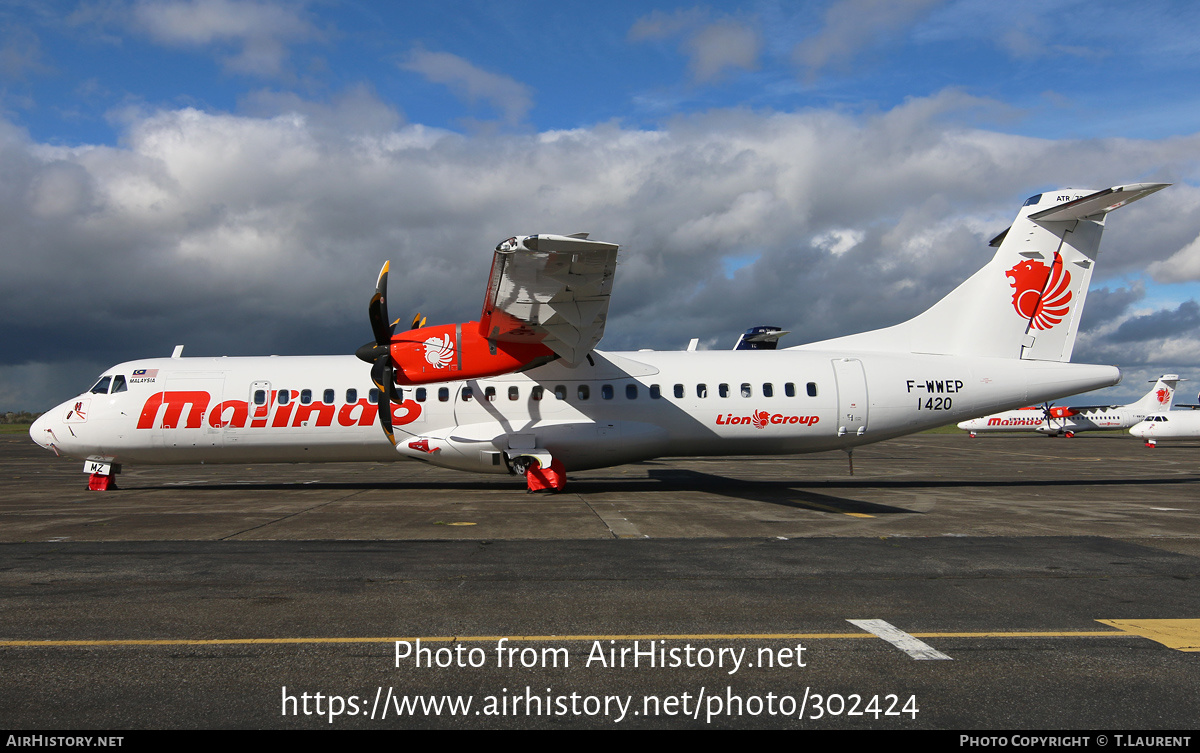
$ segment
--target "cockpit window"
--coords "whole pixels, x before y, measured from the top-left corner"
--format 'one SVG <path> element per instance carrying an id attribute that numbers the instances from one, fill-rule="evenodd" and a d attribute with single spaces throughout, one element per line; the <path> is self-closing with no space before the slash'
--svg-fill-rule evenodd
<path id="1" fill-rule="evenodd" d="M 1023 206 L 1027 206 L 1036 205 L 1041 201 L 1042 194 L 1039 194 L 1032 196 L 1026 200 Z"/>
<path id="2" fill-rule="evenodd" d="M 109 390 L 110 384 L 112 377 L 110 376 L 103 376 L 90 390 L 91 393 L 100 394 L 107 394 Z"/>
<path id="3" fill-rule="evenodd" d="M 127 389 L 126 379 L 124 375 L 116 375 L 113 379 L 111 390 L 112 395 L 113 394 L 126 391 Z"/>

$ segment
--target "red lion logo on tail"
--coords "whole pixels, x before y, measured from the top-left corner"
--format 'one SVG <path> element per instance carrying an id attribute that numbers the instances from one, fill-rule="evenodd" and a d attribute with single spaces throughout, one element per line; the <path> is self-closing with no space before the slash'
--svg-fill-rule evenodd
<path id="1" fill-rule="evenodd" d="M 1012 303 L 1018 314 L 1031 321 L 1033 327 L 1040 330 L 1049 329 L 1060 323 L 1069 311 L 1072 294 L 1070 287 L 1071 277 L 1069 271 L 1063 268 L 1061 257 L 1057 257 L 1051 268 L 1039 261 L 1028 260 L 1019 263 L 1005 274 L 1013 281 L 1009 284 L 1014 288 Z"/>

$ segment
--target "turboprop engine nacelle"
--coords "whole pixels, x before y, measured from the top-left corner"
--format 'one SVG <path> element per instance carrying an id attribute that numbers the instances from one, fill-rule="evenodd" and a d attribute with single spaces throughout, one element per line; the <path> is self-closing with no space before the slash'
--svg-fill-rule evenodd
<path id="1" fill-rule="evenodd" d="M 538 342 L 519 343 L 490 340 L 480 333 L 480 322 L 474 321 L 463 323 L 429 326 L 398 333 L 391 337 L 389 352 L 394 365 L 394 379 L 397 384 L 412 386 L 444 381 L 483 378 L 521 371 L 541 365 L 557 357 L 551 349 Z"/>

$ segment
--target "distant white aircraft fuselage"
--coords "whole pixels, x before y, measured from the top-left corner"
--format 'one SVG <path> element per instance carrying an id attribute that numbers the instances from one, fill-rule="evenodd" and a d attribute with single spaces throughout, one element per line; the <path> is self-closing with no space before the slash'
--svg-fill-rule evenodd
<path id="1" fill-rule="evenodd" d="M 991 262 L 923 314 L 894 327 L 781 350 L 601 352 L 593 349 L 603 330 L 617 247 L 576 236 L 531 236 L 509 239 L 497 248 L 481 321 L 414 329 L 398 334 L 386 322 L 386 265 L 369 310 L 376 339 L 357 353 L 372 369 L 350 356 L 140 359 L 114 366 L 87 392 L 45 413 L 30 429 L 37 444 L 85 461 L 86 470 L 105 483 L 122 463 L 317 462 L 413 458 L 449 468 L 508 474 L 530 459 L 572 470 L 609 466 L 663 456 L 798 453 L 851 448 L 988 413 L 1113 385 L 1121 379 L 1116 366 L 1068 364 L 1107 212 L 1162 188 L 1165 184 L 1135 184 L 1098 192 L 1070 190 L 1036 196 L 1026 202 L 1012 227 L 992 243 L 999 247 Z"/>
<path id="2" fill-rule="evenodd" d="M 1132 435 L 1143 438 L 1147 444 L 1152 446 L 1160 439 L 1176 439 L 1200 437 L 1200 410 L 1177 410 L 1158 413 L 1148 416 L 1129 430 Z"/>

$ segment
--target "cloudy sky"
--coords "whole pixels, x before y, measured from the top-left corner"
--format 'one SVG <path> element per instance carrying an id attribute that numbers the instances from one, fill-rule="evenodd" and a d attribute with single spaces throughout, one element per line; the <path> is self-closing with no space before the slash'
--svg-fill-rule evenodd
<path id="1" fill-rule="evenodd" d="M 785 346 L 895 323 L 924 309 L 991 258 L 986 242 L 1007 226 L 1025 197 L 1049 189 L 1163 180 L 1177 185 L 1111 216 L 1074 360 L 1121 365 L 1125 384 L 1083 399 L 1120 402 L 1142 395 L 1146 379 L 1171 370 L 1200 381 L 1200 39 L 1200 3 L 1116 0 L 829 0 L 690 4 L 454 1 L 431 3 L 247 0 L 7 1 L 0 15 L 0 410 L 42 410 L 83 390 L 110 364 L 186 346 L 186 355 L 346 354 L 371 337 L 365 308 L 382 261 L 392 259 L 390 305 L 396 317 L 421 310 L 434 323 L 477 318 L 494 244 L 516 233 L 587 231 L 623 246 L 604 349 L 683 348 L 691 336 L 725 349 L 751 324 L 777 324 L 793 331 Z"/>

